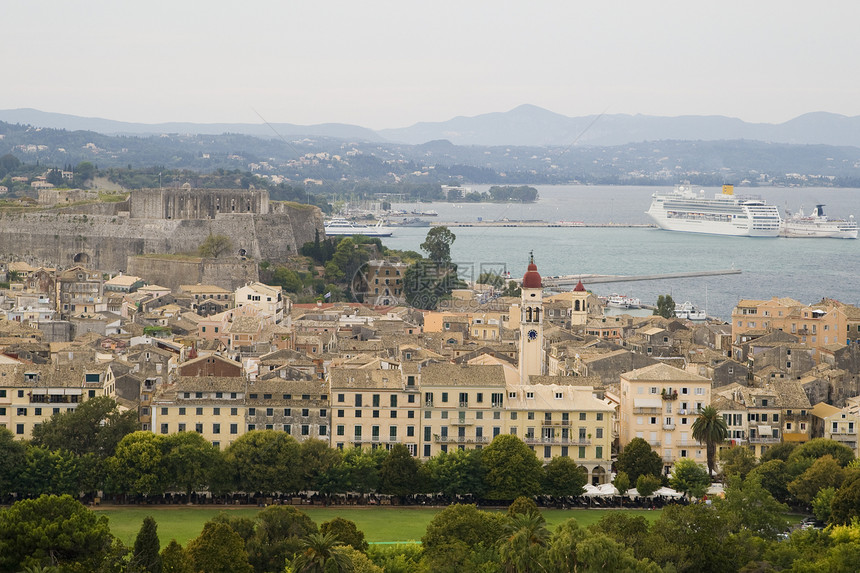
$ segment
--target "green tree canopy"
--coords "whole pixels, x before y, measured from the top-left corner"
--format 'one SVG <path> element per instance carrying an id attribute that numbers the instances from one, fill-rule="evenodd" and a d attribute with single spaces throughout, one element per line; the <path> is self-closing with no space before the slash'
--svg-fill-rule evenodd
<path id="1" fill-rule="evenodd" d="M 249 561 L 257 572 L 277 571 L 286 560 L 292 559 L 302 550 L 302 540 L 309 535 L 317 533 L 317 526 L 308 515 L 290 506 L 270 506 L 257 514 L 257 523 L 253 534 L 246 544 Z"/>
<path id="2" fill-rule="evenodd" d="M 745 530 L 762 539 L 773 540 L 781 533 L 787 530 L 789 523 L 785 515 L 788 511 L 788 506 L 777 501 L 773 497 L 761 484 L 761 477 L 753 476 L 744 480 L 736 477 L 730 479 L 722 498 L 716 498 L 713 502 L 716 509 L 728 525 L 729 530 L 736 533 Z"/>
<path id="3" fill-rule="evenodd" d="M 493 549 L 504 534 L 505 517 L 501 514 L 481 511 L 474 505 L 453 504 L 447 507 L 433 518 L 428 526 L 422 539 L 425 560 L 432 571 L 459 573 L 465 569 L 465 564 L 472 559 L 474 553 L 485 554 Z"/>
<path id="4" fill-rule="evenodd" d="M 291 562 L 292 569 L 298 573 L 341 573 L 352 571 L 353 565 L 348 553 L 342 551 L 343 545 L 333 533 L 314 533 L 305 537 L 302 541 L 303 550 Z"/>
<path id="5" fill-rule="evenodd" d="M 542 494 L 556 497 L 577 496 L 581 495 L 588 480 L 587 471 L 582 467 L 577 465 L 575 461 L 568 457 L 557 456 L 551 459 L 544 468 L 542 483 Z"/>
<path id="6" fill-rule="evenodd" d="M 199 256 L 207 258 L 218 258 L 229 253 L 233 250 L 233 243 L 229 236 L 221 234 L 214 235 L 210 234 L 198 248 L 198 252 Z"/>
<path id="7" fill-rule="evenodd" d="M 482 461 L 486 471 L 485 481 L 488 489 L 486 496 L 490 499 L 503 500 L 512 500 L 520 496 L 533 496 L 540 493 L 542 472 L 542 465 L 530 448 L 517 437 L 509 434 L 500 434 L 483 450 Z"/>
<path id="8" fill-rule="evenodd" d="M 4 497 L 17 489 L 19 481 L 19 477 L 24 468 L 26 449 L 25 443 L 15 439 L 11 431 L 4 427 L 0 427 L 0 460 L 4 461 L 0 464 L 0 497 Z"/>
<path id="9" fill-rule="evenodd" d="M 258 492 L 266 494 L 297 492 L 302 488 L 302 470 L 299 466 L 300 458 L 300 450 L 297 441 L 286 433 L 272 430 L 252 430 L 239 437 L 225 451 L 225 459 L 237 490 L 248 492 Z"/>
<path id="10" fill-rule="evenodd" d="M 80 404 L 75 408 L 54 414 L 47 420 L 34 427 L 32 434 L 32 443 L 46 447 L 52 450 L 65 449 L 77 455 L 92 453 L 101 458 L 106 458 L 114 454 L 115 449 L 124 436 L 138 430 L 140 426 L 136 410 L 120 411 L 115 401 L 108 397 L 94 397 Z"/>
<path id="11" fill-rule="evenodd" d="M 110 490 L 117 493 L 151 495 L 157 495 L 164 492 L 167 482 L 167 470 L 164 463 L 162 442 L 164 437 L 146 431 L 138 431 L 124 437 L 117 447 L 115 455 L 107 460 L 108 478 Z"/>
<path id="12" fill-rule="evenodd" d="M 221 468 L 221 451 L 196 432 L 180 432 L 165 436 L 162 443 L 167 480 L 169 487 L 186 493 L 186 501 L 190 504 L 192 492 L 204 489 L 210 484 L 213 472 Z"/>
<path id="13" fill-rule="evenodd" d="M 424 241 L 419 247 L 428 254 L 428 258 L 435 263 L 450 263 L 451 260 L 450 249 L 457 236 L 445 226 L 437 226 L 430 229 L 427 234 Z"/>
<path id="14" fill-rule="evenodd" d="M 142 525 L 134 541 L 132 557 L 135 564 L 145 573 L 161 573 L 161 568 L 160 543 L 157 532 L 157 525 L 153 517 L 147 515 L 143 521 Z"/>
<path id="15" fill-rule="evenodd" d="M 847 524 L 860 516 L 860 474 L 855 470 L 850 473 L 848 477 L 844 480 L 842 485 L 834 494 L 830 503 L 831 522 L 838 524 Z"/>
<path id="16" fill-rule="evenodd" d="M 191 563 L 194 571 L 205 573 L 252 573 L 253 569 L 249 563 L 245 545 L 240 536 L 227 525 L 222 523 L 207 522 L 204 526 L 202 533 L 187 544 L 186 552 Z"/>
<path id="17" fill-rule="evenodd" d="M 337 517 L 329 521 L 325 522 L 320 525 L 320 534 L 333 533 L 342 544 L 350 546 L 359 551 L 364 552 L 368 550 L 369 546 L 362 531 L 358 529 L 355 523 L 341 517 Z"/>
<path id="18" fill-rule="evenodd" d="M 382 464 L 380 471 L 380 493 L 393 495 L 402 497 L 419 491 L 419 463 L 411 454 L 405 444 L 394 444 Z"/>
<path id="19" fill-rule="evenodd" d="M 666 318 L 675 318 L 675 309 L 676 305 L 671 295 L 659 295 L 657 301 L 656 306 L 653 312 L 653 315 L 657 315 Z"/>
<path id="20" fill-rule="evenodd" d="M 663 462 L 659 455 L 653 451 L 649 443 L 641 438 L 634 438 L 620 451 L 616 464 L 616 470 L 626 472 L 631 481 L 635 483 L 638 479 L 640 475 L 652 475 L 659 476 L 663 467 Z"/>
<path id="21" fill-rule="evenodd" d="M 831 454 L 827 454 L 814 461 L 810 467 L 799 476 L 788 484 L 788 491 L 804 504 L 811 504 L 818 491 L 827 487 L 839 488 L 845 477 L 845 471 L 837 460 Z"/>
<path id="22" fill-rule="evenodd" d="M 70 496 L 66 495 L 60 496 L 43 495 L 38 498 L 15 502 L 10 508 L 0 510 L 0 571 L 18 571 L 24 567 L 42 564 L 75 567 L 81 571 L 98 571 L 101 564 L 111 552 L 114 540 L 109 527 L 107 517 L 96 515 Z"/>
<path id="23" fill-rule="evenodd" d="M 710 479 L 707 470 L 690 458 L 683 458 L 675 462 L 669 482 L 674 489 L 690 496 L 697 497 L 702 497 L 705 493 L 710 485 Z"/>
<path id="24" fill-rule="evenodd" d="M 834 440 L 823 438 L 814 438 L 796 447 L 790 454 L 787 461 L 794 462 L 804 458 L 812 460 L 818 459 L 826 455 L 832 456 L 838 463 L 842 467 L 846 467 L 854 458 L 854 454 L 851 448 L 841 443 Z"/>
<path id="25" fill-rule="evenodd" d="M 721 469 L 721 473 L 726 476 L 730 476 L 734 475 L 743 478 L 756 466 L 756 461 L 755 454 L 748 448 L 741 446 L 734 446 L 720 451 L 719 456 Z"/>
<path id="26" fill-rule="evenodd" d="M 650 474 L 642 474 L 635 482 L 637 490 L 642 497 L 648 497 L 661 487 L 662 481 L 660 477 Z"/>
<path id="27" fill-rule="evenodd" d="M 450 497 L 468 495 L 483 496 L 485 492 L 485 468 L 481 461 L 482 450 L 474 449 L 465 449 L 446 452 L 441 452 L 423 464 L 422 471 L 428 483 L 429 491 L 438 491 Z"/>

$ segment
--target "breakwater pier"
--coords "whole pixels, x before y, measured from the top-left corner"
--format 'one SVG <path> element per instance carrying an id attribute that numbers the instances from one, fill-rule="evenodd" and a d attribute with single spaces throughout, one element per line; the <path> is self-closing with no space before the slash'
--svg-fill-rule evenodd
<path id="1" fill-rule="evenodd" d="M 592 274 L 549 276 L 542 278 L 543 286 L 552 289 L 558 289 L 569 286 L 574 286 L 581 280 L 588 285 L 602 283 L 609 283 L 641 281 L 714 276 L 742 274 L 740 269 L 723 269 L 725 270 L 695 271 L 642 275 L 604 275 Z"/>

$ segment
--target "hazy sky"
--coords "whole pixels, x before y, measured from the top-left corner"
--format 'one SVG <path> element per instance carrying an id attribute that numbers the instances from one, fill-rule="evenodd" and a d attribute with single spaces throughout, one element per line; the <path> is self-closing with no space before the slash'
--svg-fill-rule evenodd
<path id="1" fill-rule="evenodd" d="M 286 122 L 300 124 L 343 122 L 379 129 L 507 110 L 528 102 L 568 116 L 613 113 L 664 115 L 726 115 L 754 122 L 779 123 L 813 110 L 860 116 L 860 75 L 858 71 L 860 6 L 857 1 L 757 0 L 708 2 L 572 0 L 536 2 L 474 1 L 271 1 L 74 1 L 2 0 L 0 109 L 27 107 L 47 111 L 147 123 L 174 121 L 211 122 Z"/>

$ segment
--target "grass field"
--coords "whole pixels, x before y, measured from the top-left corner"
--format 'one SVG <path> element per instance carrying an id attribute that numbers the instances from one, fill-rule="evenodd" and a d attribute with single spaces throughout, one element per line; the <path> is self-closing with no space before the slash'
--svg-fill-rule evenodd
<path id="1" fill-rule="evenodd" d="M 132 545 L 146 515 L 152 515 L 158 524 L 158 533 L 163 547 L 173 538 L 183 545 L 189 540 L 198 536 L 202 530 L 204 523 L 223 510 L 232 515 L 252 518 L 259 512 L 258 508 L 164 506 L 132 507 L 124 506 L 95 509 L 98 514 L 108 516 L 112 532 L 127 545 Z M 442 508 L 414 508 L 348 507 L 322 508 L 302 507 L 301 511 L 305 512 L 318 524 L 339 517 L 351 520 L 363 531 L 368 542 L 403 542 L 420 540 L 428 524 Z M 609 511 L 617 511 L 604 509 L 573 509 L 569 510 L 544 510 L 543 514 L 551 530 L 564 521 L 572 517 L 584 526 L 594 523 Z M 656 520 L 661 511 L 625 510 L 634 515 L 642 515 L 651 521 Z"/>

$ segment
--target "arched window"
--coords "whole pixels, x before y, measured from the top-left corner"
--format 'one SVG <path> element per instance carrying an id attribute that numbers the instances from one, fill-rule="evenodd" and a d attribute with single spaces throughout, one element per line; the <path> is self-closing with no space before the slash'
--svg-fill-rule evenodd
<path id="1" fill-rule="evenodd" d="M 574 311 L 580 311 L 580 302 L 581 301 L 578 300 L 574 301 Z"/>
<path id="2" fill-rule="evenodd" d="M 531 322 L 532 320 L 532 308 L 530 307 L 529 306 L 526 310 L 526 322 Z"/>

